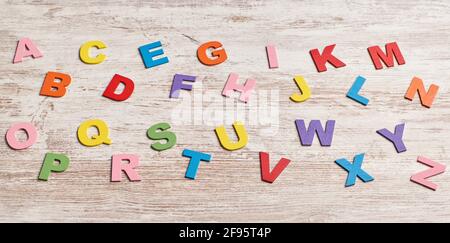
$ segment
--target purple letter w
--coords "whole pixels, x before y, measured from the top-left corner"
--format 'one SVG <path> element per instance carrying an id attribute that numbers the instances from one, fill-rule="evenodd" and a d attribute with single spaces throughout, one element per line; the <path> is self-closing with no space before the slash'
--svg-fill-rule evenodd
<path id="1" fill-rule="evenodd" d="M 332 141 L 335 123 L 335 120 L 330 120 L 326 121 L 325 132 L 319 120 L 311 120 L 311 121 L 307 130 L 305 124 L 304 120 L 297 120 L 295 121 L 300 141 L 303 146 L 311 146 L 314 138 L 314 134 L 317 133 L 321 146 L 330 146 Z"/>

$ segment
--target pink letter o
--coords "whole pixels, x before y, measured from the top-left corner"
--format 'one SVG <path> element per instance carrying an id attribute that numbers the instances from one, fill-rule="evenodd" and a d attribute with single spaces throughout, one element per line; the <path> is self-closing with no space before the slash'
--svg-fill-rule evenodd
<path id="1" fill-rule="evenodd" d="M 30 123 L 14 123 L 11 128 L 9 128 L 6 134 L 6 140 L 9 146 L 13 149 L 18 150 L 25 149 L 31 146 L 36 142 L 37 138 L 37 131 L 35 127 Z M 17 140 L 15 136 L 16 132 L 20 130 L 24 130 L 28 136 L 27 140 L 22 142 Z"/>

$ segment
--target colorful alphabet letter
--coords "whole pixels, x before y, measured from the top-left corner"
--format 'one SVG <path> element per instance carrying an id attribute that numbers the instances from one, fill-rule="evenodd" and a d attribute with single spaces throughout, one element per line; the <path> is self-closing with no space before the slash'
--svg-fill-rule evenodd
<path id="1" fill-rule="evenodd" d="M 176 74 L 174 77 L 170 93 L 169 97 L 172 98 L 178 98 L 181 89 L 189 91 L 192 90 L 192 85 L 188 84 L 184 84 L 183 81 L 191 82 L 195 82 L 196 78 L 195 76 L 184 75 L 180 74 Z"/>
<path id="2" fill-rule="evenodd" d="M 256 80 L 252 79 L 247 79 L 244 85 L 241 85 L 237 83 L 238 77 L 238 75 L 234 73 L 231 73 L 228 78 L 225 86 L 222 92 L 222 96 L 229 97 L 231 94 L 231 92 L 236 91 L 241 92 L 241 94 L 239 100 L 243 102 L 247 103 L 251 94 L 251 93 L 256 85 Z"/>
<path id="3" fill-rule="evenodd" d="M 167 57 L 163 57 L 158 59 L 153 58 L 164 54 L 164 52 L 162 48 L 161 49 L 153 50 L 160 47 L 162 47 L 162 45 L 160 41 L 150 43 L 143 46 L 139 47 L 139 51 L 142 59 L 146 68 L 150 68 L 164 64 L 169 62 L 169 60 Z"/>
<path id="4" fill-rule="evenodd" d="M 39 58 L 43 56 L 42 54 L 37 48 L 32 41 L 28 38 L 23 38 L 18 41 L 15 54 L 13 61 L 13 63 L 23 62 L 22 61 L 23 57 L 28 57 L 30 56 L 34 58 Z"/>
<path id="5" fill-rule="evenodd" d="M 273 45 L 267 45 L 266 47 L 266 51 L 269 64 L 269 68 L 271 69 L 278 68 L 279 66 L 278 61 L 278 57 L 276 47 Z"/>
<path id="6" fill-rule="evenodd" d="M 87 64 L 98 64 L 102 62 L 106 59 L 106 55 L 102 54 L 98 54 L 97 56 L 93 57 L 90 56 L 90 49 L 92 48 L 103 49 L 108 47 L 101 41 L 97 40 L 93 41 L 89 41 L 83 44 L 80 48 L 79 53 L 80 60 Z"/>
<path id="7" fill-rule="evenodd" d="M 364 77 L 360 76 L 358 76 L 355 81 L 351 88 L 349 90 L 347 94 L 347 97 L 365 106 L 367 106 L 369 99 L 366 98 L 360 95 L 359 96 L 359 91 L 360 91 L 363 85 L 366 80 Z"/>
<path id="8" fill-rule="evenodd" d="M 445 172 L 446 166 L 442 164 L 440 164 L 422 156 L 418 156 L 417 161 L 430 167 L 432 167 L 429 169 L 411 176 L 410 180 L 416 183 L 435 191 L 438 187 L 438 185 L 427 180 L 429 178 Z"/>
<path id="9" fill-rule="evenodd" d="M 347 171 L 348 171 L 348 174 L 347 179 L 345 185 L 347 187 L 352 186 L 354 185 L 356 181 L 356 177 L 359 177 L 364 183 L 369 182 L 374 180 L 374 178 L 361 169 L 361 166 L 363 162 L 364 158 L 364 153 L 355 156 L 353 160 L 353 164 L 344 158 L 336 160 L 335 162 L 341 167 Z"/>
<path id="10" fill-rule="evenodd" d="M 71 84 L 71 79 L 70 75 L 57 72 L 49 72 L 47 73 L 40 91 L 40 95 L 44 96 L 55 97 L 61 97 L 65 95 L 67 87 Z M 55 81 L 57 80 L 61 80 L 59 82 Z"/>
<path id="11" fill-rule="evenodd" d="M 137 172 L 136 173 L 135 169 L 139 164 L 139 158 L 137 155 L 129 154 L 117 154 L 112 156 L 111 178 L 112 183 L 113 182 L 120 182 L 122 179 L 122 171 L 125 173 L 130 181 L 140 181 L 141 179 Z M 123 164 L 121 163 L 124 161 L 128 161 L 130 163 Z"/>
<path id="12" fill-rule="evenodd" d="M 292 101 L 297 102 L 303 102 L 310 98 L 311 94 L 310 88 L 309 87 L 306 82 L 302 76 L 295 76 L 294 79 L 295 82 L 301 93 L 301 94 L 296 93 L 291 95 L 290 98 Z"/>
<path id="13" fill-rule="evenodd" d="M 209 154 L 199 152 L 187 149 L 184 149 L 182 153 L 183 157 L 189 157 L 191 158 L 186 172 L 185 177 L 191 179 L 195 179 L 198 169 L 200 162 L 203 161 L 207 162 L 211 161 L 211 155 Z"/>
<path id="14" fill-rule="evenodd" d="M 238 140 L 237 142 L 231 142 L 229 137 L 226 131 L 224 126 L 217 127 L 215 130 L 217 136 L 222 147 L 227 150 L 231 151 L 236 150 L 243 148 L 247 144 L 248 140 L 248 135 L 245 129 L 245 128 L 244 124 L 238 121 L 234 123 L 233 122 L 233 127 L 236 133 Z"/>
<path id="15" fill-rule="evenodd" d="M 65 154 L 46 153 L 44 160 L 38 179 L 42 180 L 47 181 L 49 176 L 50 176 L 51 172 L 63 172 L 68 168 L 69 164 L 69 159 Z"/>
<path id="16" fill-rule="evenodd" d="M 11 126 L 8 130 L 6 134 L 6 141 L 7 143 L 12 149 L 19 150 L 25 149 L 31 146 L 36 142 L 37 138 L 37 131 L 33 124 L 23 122 L 25 123 L 16 123 Z M 23 130 L 26 134 L 27 136 L 27 140 L 23 141 L 18 141 L 15 135 L 19 130 Z"/>
<path id="17" fill-rule="evenodd" d="M 277 164 L 275 166 L 272 171 L 271 173 L 270 170 L 270 163 L 269 154 L 265 152 L 260 152 L 259 154 L 260 158 L 261 174 L 262 181 L 268 182 L 269 183 L 273 183 L 281 173 L 288 165 L 290 162 L 290 160 L 285 158 L 281 158 Z"/>
<path id="18" fill-rule="evenodd" d="M 430 86 L 428 91 L 426 91 L 423 82 L 420 78 L 414 77 L 412 80 L 410 85 L 405 95 L 405 98 L 412 101 L 414 98 L 416 91 L 419 95 L 419 98 L 421 102 L 422 106 L 429 108 L 430 108 L 439 89 L 439 86 L 432 84 Z"/>
<path id="19" fill-rule="evenodd" d="M 340 68 L 345 66 L 347 65 L 333 55 L 332 52 L 337 44 L 333 44 L 333 45 L 326 46 L 323 51 L 321 55 L 318 49 L 316 49 L 310 50 L 310 54 L 316 67 L 318 72 L 322 72 L 327 71 L 326 63 L 328 62 L 336 68 Z"/>
<path id="20" fill-rule="evenodd" d="M 166 140 L 166 142 L 164 143 L 158 142 L 151 144 L 151 148 L 157 151 L 161 151 L 169 149 L 173 147 L 176 143 L 176 137 L 175 133 L 168 131 L 166 131 L 172 127 L 167 123 L 162 122 L 164 123 L 159 123 L 152 126 L 147 130 L 147 135 L 150 139 L 157 140 Z"/>
<path id="21" fill-rule="evenodd" d="M 112 100 L 117 101 L 123 101 L 129 98 L 133 92 L 134 90 L 134 82 L 130 79 L 120 75 L 116 74 L 115 74 L 105 90 L 103 94 L 103 96 Z M 120 84 L 123 84 L 124 88 L 120 94 L 115 93 Z"/>
<path id="22" fill-rule="evenodd" d="M 197 51 L 197 56 L 200 62 L 205 65 L 210 66 L 217 65 L 226 61 L 227 57 L 227 56 L 225 49 L 221 48 L 222 46 L 221 42 L 215 41 L 211 41 L 206 43 L 205 43 L 200 46 Z M 208 57 L 207 52 L 209 49 L 213 49 L 211 52 L 211 56 L 215 58 L 212 58 Z"/>
<path id="23" fill-rule="evenodd" d="M 331 146 L 334 130 L 335 124 L 335 120 L 329 120 L 326 122 L 325 131 L 323 128 L 319 120 L 311 120 L 307 130 L 306 128 L 304 120 L 300 119 L 295 121 L 296 126 L 297 130 L 302 146 L 311 146 L 314 138 L 314 135 L 317 134 L 321 146 Z"/>
<path id="24" fill-rule="evenodd" d="M 77 132 L 79 141 L 82 145 L 90 147 L 97 146 L 103 144 L 111 145 L 112 141 L 109 137 L 109 129 L 107 125 L 104 121 L 98 119 L 94 119 L 92 120 L 88 120 L 83 122 L 79 127 Z M 94 127 L 98 130 L 98 134 L 91 136 L 88 135 L 88 131 L 90 127 Z"/>
<path id="25" fill-rule="evenodd" d="M 377 133 L 384 137 L 393 143 L 397 153 L 405 152 L 407 150 L 402 139 L 402 138 L 405 125 L 404 123 L 396 126 L 395 129 L 394 133 L 391 132 L 385 128 L 380 130 L 377 130 Z"/>
<path id="26" fill-rule="evenodd" d="M 383 67 L 381 61 L 388 67 L 393 67 L 394 65 L 394 56 L 399 66 L 405 64 L 405 61 L 403 56 L 396 42 L 392 42 L 394 43 L 389 43 L 385 45 L 386 53 L 383 52 L 379 46 L 373 46 L 368 48 L 368 51 L 376 70 L 382 69 Z"/>

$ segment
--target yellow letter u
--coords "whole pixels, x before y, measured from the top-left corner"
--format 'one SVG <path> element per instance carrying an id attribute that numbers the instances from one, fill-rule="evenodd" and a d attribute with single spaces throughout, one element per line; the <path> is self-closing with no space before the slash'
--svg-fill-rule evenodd
<path id="1" fill-rule="evenodd" d="M 238 140 L 237 142 L 232 142 L 227 134 L 224 126 L 217 127 L 215 130 L 217 136 L 222 147 L 227 150 L 234 151 L 232 150 L 237 150 L 243 148 L 247 144 L 248 140 L 248 135 L 246 131 L 243 123 L 236 121 L 237 122 L 233 123 L 233 127 L 236 133 Z"/>

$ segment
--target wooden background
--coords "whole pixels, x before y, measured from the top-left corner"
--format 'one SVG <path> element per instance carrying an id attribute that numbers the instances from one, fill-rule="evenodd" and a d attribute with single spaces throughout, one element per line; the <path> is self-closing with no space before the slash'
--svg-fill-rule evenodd
<path id="1" fill-rule="evenodd" d="M 132 222 L 348 222 L 411 221 L 415 222 L 450 221 L 450 173 L 445 173 L 431 179 L 441 187 L 435 192 L 408 181 L 411 175 L 428 168 L 416 162 L 418 154 L 448 165 L 449 149 L 450 96 L 447 83 L 450 76 L 450 3 L 446 1 L 374 1 L 304 1 L 282 0 L 257 1 L 231 0 L 207 1 L 173 0 L 169 1 L 101 0 L 87 2 L 2 0 L 0 7 L 0 134 L 4 135 L 13 122 L 32 121 L 39 130 L 38 142 L 28 149 L 20 151 L 11 150 L 4 141 L 0 143 L 0 221 Z M 216 93 L 219 100 L 235 100 L 219 95 L 230 72 L 237 72 L 243 80 L 250 77 L 257 80 L 257 91 L 276 91 L 279 101 L 273 115 L 261 125 L 248 125 L 249 143 L 244 149 L 232 152 L 221 149 L 214 131 L 214 126 L 224 124 L 230 132 L 232 123 L 197 124 L 177 123 L 172 113 L 191 93 L 183 90 L 178 100 L 168 98 L 173 76 L 177 73 L 199 76 L 193 88 L 205 93 Z M 321 147 L 316 138 L 312 147 L 301 147 L 294 124 L 294 119 L 336 119 L 336 125 L 332 147 Z M 110 156 L 117 153 L 137 153 L 142 160 L 138 171 L 142 178 L 141 182 L 110 183 Z M 82 121 L 94 118 L 102 119 L 109 124 L 113 145 L 88 148 L 78 143 L 75 131 Z M 407 64 L 388 69 L 375 70 L 367 52 L 367 46 L 398 42 Z M 175 148 L 161 152 L 152 151 L 145 130 L 162 120 L 171 123 L 178 139 Z M 344 188 L 347 172 L 335 164 L 334 160 L 344 157 L 351 160 L 356 153 L 367 153 L 362 167 L 376 179 L 371 183 L 362 183 L 359 179 L 354 187 Z M 413 76 L 421 77 L 427 87 L 433 82 L 441 87 L 431 109 L 422 108 L 417 97 L 411 102 L 402 98 Z M 47 71 L 58 71 L 70 74 L 73 78 L 68 93 L 62 98 L 39 97 L 39 91 Z M 115 72 L 135 80 L 136 88 L 131 98 L 123 102 L 115 102 L 100 96 Z M 321 48 L 330 44 L 337 44 L 334 54 L 346 63 L 346 67 L 318 74 L 308 53 L 309 49 Z M 212 40 L 222 41 L 229 57 L 225 63 L 212 67 L 203 66 L 196 58 L 196 49 L 200 44 Z M 272 185 L 261 181 L 258 151 L 268 151 L 274 164 L 282 155 L 293 161 Z M 48 182 L 38 181 L 37 177 L 46 152 L 65 153 L 71 158 L 67 172 L 52 175 Z M 137 48 L 142 45 L 160 40 L 171 62 L 155 68 L 145 69 Z M 105 42 L 109 47 L 101 51 L 109 58 L 99 65 L 86 65 L 79 60 L 78 51 L 83 42 L 99 39 Z M 189 161 L 180 154 L 186 148 L 209 153 L 214 157 L 210 163 L 201 163 L 196 181 L 183 178 Z M 23 37 L 31 37 L 45 57 L 12 64 L 17 41 Z M 392 144 L 374 132 L 382 127 L 393 131 L 394 125 L 406 122 L 404 138 L 408 151 L 397 155 Z M 371 100 L 367 108 L 344 96 L 358 74 L 368 78 L 361 93 Z M 304 103 L 292 103 L 288 97 L 298 90 L 292 79 L 296 75 L 303 75 L 312 89 L 312 98 Z M 280 68 L 269 70 L 264 46 L 273 42 L 278 48 Z M 238 107 L 246 107 L 244 103 L 236 102 Z"/>

